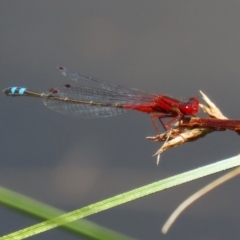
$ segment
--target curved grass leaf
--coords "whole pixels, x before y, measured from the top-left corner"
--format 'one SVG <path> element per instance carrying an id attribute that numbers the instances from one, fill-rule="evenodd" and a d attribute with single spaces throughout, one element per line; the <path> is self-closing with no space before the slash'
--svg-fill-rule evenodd
<path id="1" fill-rule="evenodd" d="M 225 170 L 235 167 L 240 165 L 240 156 L 237 156 L 224 160 L 202 167 L 171 177 L 164 179 L 142 187 L 133 190 L 90 205 L 74 211 L 62 215 L 58 217 L 32 226 L 18 231 L 5 236 L 0 239 L 1 240 L 16 239 L 23 239 L 40 233 L 63 225 L 68 223 L 82 218 L 114 207 L 122 204 L 166 189 L 175 186 L 194 180 Z"/>

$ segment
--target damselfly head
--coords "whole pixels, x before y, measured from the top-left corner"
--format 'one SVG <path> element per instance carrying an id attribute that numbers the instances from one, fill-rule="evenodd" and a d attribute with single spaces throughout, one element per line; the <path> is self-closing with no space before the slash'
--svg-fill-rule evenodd
<path id="1" fill-rule="evenodd" d="M 199 109 L 199 100 L 196 98 L 190 98 L 188 102 L 184 104 L 181 104 L 179 107 L 180 111 L 185 115 L 193 115 L 198 113 Z"/>
<path id="2" fill-rule="evenodd" d="M 197 114 L 199 111 L 199 100 L 196 98 L 190 98 L 189 102 L 191 106 L 192 110 L 192 114 Z"/>

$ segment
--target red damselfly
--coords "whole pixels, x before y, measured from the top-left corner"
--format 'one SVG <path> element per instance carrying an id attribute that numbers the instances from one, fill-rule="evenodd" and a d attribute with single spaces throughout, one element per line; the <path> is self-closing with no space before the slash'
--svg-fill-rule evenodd
<path id="1" fill-rule="evenodd" d="M 10 87 L 2 91 L 8 96 L 27 96 L 43 98 L 44 104 L 51 109 L 64 114 L 68 114 L 88 118 L 97 118 L 114 116 L 125 112 L 128 110 L 136 110 L 150 115 L 156 129 L 157 129 L 154 119 L 158 118 L 166 130 L 172 122 L 182 119 L 184 116 L 197 114 L 199 109 L 199 102 L 197 98 L 193 97 L 186 102 L 161 94 L 150 94 L 135 88 L 129 88 L 105 82 L 80 74 L 74 71 L 68 70 L 62 67 L 58 67 L 59 70 L 63 75 L 68 77 L 77 82 L 76 85 L 65 84 L 64 86 L 57 88 L 52 88 L 46 93 L 41 93 L 20 87 Z M 171 118 L 168 122 L 164 123 L 162 122 L 162 118 Z M 93 84 L 93 86 L 84 86 L 87 84 Z"/>

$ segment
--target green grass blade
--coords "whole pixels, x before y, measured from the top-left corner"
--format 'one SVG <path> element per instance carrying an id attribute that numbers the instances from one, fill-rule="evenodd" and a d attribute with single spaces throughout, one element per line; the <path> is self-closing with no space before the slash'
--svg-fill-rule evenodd
<path id="1" fill-rule="evenodd" d="M 64 214 L 64 212 L 52 207 L 32 199 L 21 194 L 19 194 L 2 187 L 0 187 L 0 203 L 8 207 L 28 215 L 43 220 L 50 219 Z M 123 235 L 105 228 L 86 220 L 83 220 L 75 222 L 62 226 L 63 229 L 75 234 L 79 236 L 84 236 L 89 239 L 105 240 L 109 239 L 122 240 L 131 240 L 132 238 Z"/>
<path id="2" fill-rule="evenodd" d="M 159 181 L 136 189 L 113 197 L 74 211 L 63 215 L 54 219 L 49 220 L 32 226 L 0 238 L 1 240 L 12 239 L 23 239 L 40 233 L 79 219 L 102 211 L 119 205 L 157 192 L 175 186 L 194 180 L 225 170 L 235 167 L 240 165 L 240 156 L 237 156 L 224 160 L 202 167 L 168 178 Z"/>

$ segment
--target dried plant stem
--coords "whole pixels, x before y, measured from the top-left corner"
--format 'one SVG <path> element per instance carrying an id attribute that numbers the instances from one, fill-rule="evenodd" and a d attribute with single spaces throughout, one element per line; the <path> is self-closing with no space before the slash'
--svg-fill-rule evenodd
<path id="1" fill-rule="evenodd" d="M 185 117 L 181 121 L 176 123 L 170 130 L 162 134 L 152 137 L 147 137 L 149 140 L 161 142 L 165 141 L 161 148 L 154 154 L 159 156 L 160 154 L 169 149 L 180 145 L 186 142 L 195 141 L 201 138 L 214 131 L 233 130 L 240 134 L 240 120 L 229 120 L 224 116 L 220 110 L 201 90 L 200 93 L 203 99 L 206 103 L 206 106 L 202 104 L 199 105 L 201 108 L 210 118 Z M 170 136 L 168 135 L 170 131 Z M 168 138 L 168 141 L 165 140 Z"/>
<path id="2" fill-rule="evenodd" d="M 224 175 L 207 185 L 203 188 L 198 191 L 188 198 L 182 203 L 179 205 L 177 209 L 173 212 L 164 225 L 162 229 L 162 233 L 166 234 L 170 228 L 182 212 L 194 202 L 201 197 L 210 191 L 222 184 L 226 182 L 239 175 L 240 173 L 240 167 L 239 167 L 234 170 Z"/>

